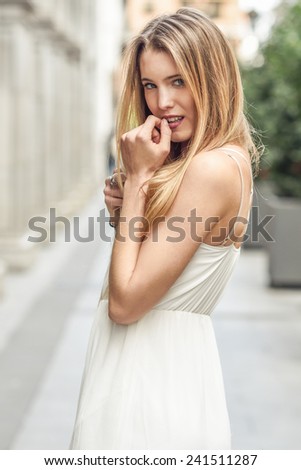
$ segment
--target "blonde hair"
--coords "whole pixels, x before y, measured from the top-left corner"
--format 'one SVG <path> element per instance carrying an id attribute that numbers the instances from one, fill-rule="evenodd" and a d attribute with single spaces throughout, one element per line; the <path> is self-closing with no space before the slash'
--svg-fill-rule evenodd
<path id="1" fill-rule="evenodd" d="M 116 133 L 118 153 L 117 167 L 120 172 L 122 168 L 122 157 L 120 153 L 119 144 L 122 134 L 144 123 L 147 116 L 151 114 L 146 103 L 140 78 L 139 60 L 142 52 L 147 49 L 158 50 L 168 53 L 175 61 L 186 85 L 192 94 L 196 106 L 197 114 L 194 133 L 186 147 L 185 153 L 181 153 L 179 144 L 171 143 L 171 153 L 161 168 L 157 170 L 148 182 L 145 217 L 150 227 L 157 217 L 164 216 L 173 204 L 186 170 L 193 157 L 202 150 L 210 150 L 221 147 L 226 143 L 240 145 L 248 151 L 256 174 L 257 174 L 260 155 L 252 137 L 252 129 L 244 113 L 244 98 L 242 84 L 238 65 L 230 44 L 216 25 L 198 10 L 191 8 L 182 8 L 173 14 L 160 16 L 149 22 L 139 35 L 133 38 L 125 49 L 123 64 L 123 87 L 119 104 Z M 121 178 L 119 173 L 118 180 L 121 188 Z"/>

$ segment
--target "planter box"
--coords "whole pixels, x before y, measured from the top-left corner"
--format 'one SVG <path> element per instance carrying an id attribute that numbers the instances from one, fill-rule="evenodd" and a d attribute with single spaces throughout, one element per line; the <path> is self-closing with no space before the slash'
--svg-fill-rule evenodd
<path id="1" fill-rule="evenodd" d="M 268 204 L 270 212 L 274 216 L 269 225 L 269 232 L 274 240 L 266 244 L 268 250 L 270 285 L 274 287 L 301 287 L 301 199 L 287 198 L 281 198 L 274 195 L 269 198 Z"/>
<path id="2" fill-rule="evenodd" d="M 273 187 L 271 183 L 267 181 L 262 181 L 258 180 L 260 181 L 254 183 L 254 187 L 253 204 L 251 209 L 249 222 L 246 233 L 247 237 L 243 245 L 244 248 L 266 248 L 269 238 L 265 236 L 263 229 L 263 233 L 259 230 L 260 224 L 265 218 L 265 217 L 270 215 L 271 209 L 269 206 L 269 200 L 273 195 Z M 264 228 L 266 231 L 270 232 L 270 221 Z"/>

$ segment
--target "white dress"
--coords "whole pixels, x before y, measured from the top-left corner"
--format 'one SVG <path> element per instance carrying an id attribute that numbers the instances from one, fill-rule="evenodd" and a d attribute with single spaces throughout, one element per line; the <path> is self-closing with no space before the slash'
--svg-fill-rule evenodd
<path id="1" fill-rule="evenodd" d="M 118 325 L 108 318 L 108 301 L 105 294 L 101 298 L 91 332 L 76 419 L 70 449 L 179 449 L 231 449 L 231 435 L 222 374 L 212 321 L 210 316 L 220 297 L 230 277 L 241 250 L 232 244 L 228 246 L 213 246 L 202 243 L 183 272 L 159 303 L 140 320 L 130 325 Z M 107 275 L 102 293 L 107 291 Z"/>

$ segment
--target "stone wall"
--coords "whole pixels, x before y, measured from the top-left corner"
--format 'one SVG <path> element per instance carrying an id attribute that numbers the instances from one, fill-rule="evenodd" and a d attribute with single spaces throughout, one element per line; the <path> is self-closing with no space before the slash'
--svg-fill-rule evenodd
<path id="1" fill-rule="evenodd" d="M 1 128 L 0 189 L 0 276 L 3 275 L 3 267 L 21 269 L 30 265 L 38 250 L 36 244 L 26 242 L 29 219 L 36 215 L 46 216 L 50 207 L 55 207 L 59 215 L 72 215 L 85 203 L 105 175 L 105 136 L 99 128 L 99 115 L 104 112 L 99 101 L 98 84 L 101 76 L 107 84 L 112 71 L 103 63 L 100 70 L 98 64 L 101 54 L 97 45 L 106 44 L 110 49 L 110 38 L 99 40 L 101 33 L 99 26 L 99 3 L 95 0 L 0 0 L 0 124 Z M 123 2 L 115 0 L 115 6 L 120 14 Z M 111 33 L 116 39 L 116 31 L 112 24 Z M 105 106 L 111 106 L 109 98 Z M 115 43 L 115 56 L 117 51 Z"/>

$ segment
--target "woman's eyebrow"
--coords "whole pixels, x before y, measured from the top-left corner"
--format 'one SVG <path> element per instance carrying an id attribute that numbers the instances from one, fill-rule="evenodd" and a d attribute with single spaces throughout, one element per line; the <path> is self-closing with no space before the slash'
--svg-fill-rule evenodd
<path id="1" fill-rule="evenodd" d="M 174 74 L 176 75 L 169 76 L 164 79 L 165 80 L 169 80 L 177 77 L 181 77 L 181 74 Z M 148 78 L 144 77 L 140 79 L 142 80 L 140 81 L 151 81 L 149 82 L 154 81 Z"/>

